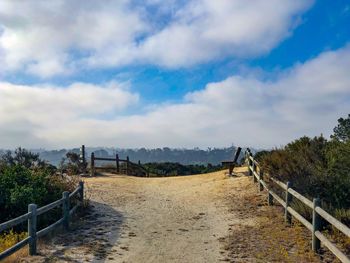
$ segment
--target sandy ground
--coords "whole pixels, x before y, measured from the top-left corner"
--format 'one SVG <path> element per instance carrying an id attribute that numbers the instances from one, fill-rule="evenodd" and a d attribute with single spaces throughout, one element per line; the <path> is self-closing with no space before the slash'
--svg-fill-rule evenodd
<path id="1" fill-rule="evenodd" d="M 24 259 L 31 262 L 220 262 L 224 261 L 235 262 L 318 262 L 307 250 L 308 244 L 297 245 L 297 239 L 305 240 L 303 233 L 278 239 L 286 230 L 282 218 L 282 213 L 265 205 L 263 194 L 258 194 L 257 187 L 252 182 L 252 178 L 242 175 L 246 168 L 237 168 L 237 177 L 228 177 L 223 171 L 209 174 L 166 178 L 140 178 L 117 175 L 109 175 L 85 179 L 86 195 L 91 201 L 92 207 L 86 215 L 72 226 L 71 232 L 58 235 L 40 246 L 40 256 Z M 268 232 L 277 230 L 277 235 L 270 240 L 255 237 L 263 234 L 261 228 Z M 281 253 L 276 253 L 275 249 L 282 249 Z"/>

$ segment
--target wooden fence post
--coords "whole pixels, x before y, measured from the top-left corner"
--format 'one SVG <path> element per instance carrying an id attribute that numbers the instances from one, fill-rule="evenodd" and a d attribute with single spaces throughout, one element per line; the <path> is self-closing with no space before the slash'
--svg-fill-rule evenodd
<path id="1" fill-rule="evenodd" d="M 255 174 L 257 171 L 257 167 L 255 162 L 253 160 L 252 164 L 253 170 L 252 168 L 253 172 L 252 173 L 253 177 L 253 181 L 256 182 L 257 182 L 257 178 L 256 178 Z"/>
<path id="2" fill-rule="evenodd" d="M 249 156 L 250 150 L 248 147 L 245 152 L 245 163 L 249 165 Z M 248 164 L 247 162 L 248 160 Z"/>
<path id="3" fill-rule="evenodd" d="M 271 193 L 271 190 L 269 190 L 268 193 L 268 205 L 271 206 L 273 205 L 273 197 Z"/>
<path id="4" fill-rule="evenodd" d="M 85 145 L 82 145 L 81 149 L 82 155 L 81 153 L 83 167 L 83 171 L 82 171 L 85 176 L 86 172 L 86 162 L 85 149 Z"/>
<path id="5" fill-rule="evenodd" d="M 63 203 L 62 207 L 63 217 L 63 225 L 66 230 L 69 230 L 69 212 L 70 208 L 69 199 L 69 193 L 68 191 L 64 191 L 62 195 Z"/>
<path id="6" fill-rule="evenodd" d="M 264 187 L 261 181 L 263 180 L 263 172 L 260 167 L 259 172 L 259 191 L 263 191 Z"/>
<path id="7" fill-rule="evenodd" d="M 315 209 L 320 206 L 320 199 L 318 198 L 314 198 L 313 201 L 313 207 L 312 226 L 312 249 L 316 254 L 319 250 L 320 248 L 320 240 L 316 237 L 315 232 L 320 230 L 321 224 L 320 216 L 318 214 Z"/>
<path id="8" fill-rule="evenodd" d="M 92 152 L 91 155 L 91 168 L 90 166 L 91 172 L 91 176 L 95 176 L 95 164 L 94 163 L 95 159 L 94 152 Z"/>
<path id="9" fill-rule="evenodd" d="M 84 182 L 82 181 L 79 182 L 80 192 L 80 198 L 81 206 L 85 205 L 84 204 Z"/>
<path id="10" fill-rule="evenodd" d="M 28 212 L 32 214 L 30 216 L 28 219 L 28 236 L 30 237 L 29 244 L 29 255 L 36 255 L 37 253 L 37 205 L 35 204 L 29 204 L 28 207 Z"/>
<path id="11" fill-rule="evenodd" d="M 120 155 L 116 154 L 116 167 L 117 173 L 120 173 L 119 156 Z"/>
<path id="12" fill-rule="evenodd" d="M 285 210 L 285 222 L 289 224 L 291 224 L 292 218 L 291 214 L 288 211 L 288 207 L 289 207 L 292 200 L 292 196 L 288 191 L 288 190 L 291 186 L 292 185 L 291 182 L 288 181 L 286 185 L 285 201 L 286 205 Z"/>
<path id="13" fill-rule="evenodd" d="M 248 154 L 248 166 L 249 170 L 248 168 L 249 174 L 249 176 L 252 176 L 253 174 L 252 170 L 249 168 L 252 168 L 253 164 L 252 160 L 249 158 L 252 157 L 252 153 L 250 151 Z"/>
<path id="14" fill-rule="evenodd" d="M 126 174 L 129 175 L 129 156 L 127 156 L 126 159 Z"/>

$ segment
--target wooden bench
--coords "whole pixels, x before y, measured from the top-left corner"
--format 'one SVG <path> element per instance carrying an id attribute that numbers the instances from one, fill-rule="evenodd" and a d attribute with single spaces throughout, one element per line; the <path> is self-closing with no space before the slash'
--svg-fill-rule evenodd
<path id="1" fill-rule="evenodd" d="M 233 171 L 233 170 L 235 167 L 237 163 L 238 158 L 241 152 L 241 147 L 238 147 L 235 153 L 233 161 L 223 161 L 221 162 L 223 166 L 227 167 L 228 165 L 229 171 L 229 175 L 232 175 Z"/>

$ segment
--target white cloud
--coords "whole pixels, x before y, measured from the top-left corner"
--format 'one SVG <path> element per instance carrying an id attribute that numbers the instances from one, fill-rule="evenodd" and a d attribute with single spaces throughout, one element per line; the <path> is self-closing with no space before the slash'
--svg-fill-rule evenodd
<path id="1" fill-rule="evenodd" d="M 77 146 L 84 143 L 89 146 L 148 147 L 169 146 L 173 147 L 214 146 L 227 146 L 233 142 L 242 146 L 266 147 L 277 146 L 304 135 L 314 136 L 322 133 L 329 135 L 338 118 L 347 115 L 350 111 L 350 75 L 347 70 L 350 66 L 350 45 L 342 49 L 322 53 L 317 57 L 303 64 L 299 64 L 279 75 L 275 80 L 263 80 L 253 77 L 233 76 L 217 83 L 210 83 L 202 90 L 187 94 L 182 103 L 176 104 L 159 105 L 145 113 L 122 117 L 118 112 L 137 100 L 137 96 L 115 86 L 102 88 L 85 84 L 75 84 L 64 90 L 60 88 L 25 87 L 2 83 L 0 87 L 0 145 L 20 145 L 35 147 L 43 145 L 57 148 Z M 101 119 L 99 115 L 94 115 L 96 108 L 100 114 L 113 111 L 109 120 Z M 125 105 L 118 105 L 125 100 Z"/>
<path id="2" fill-rule="evenodd" d="M 270 51 L 274 47 L 283 39 L 289 35 L 296 25 L 299 20 L 297 15 L 310 6 L 311 1 L 262 1 L 258 0 L 250 1 L 241 1 L 223 0 L 219 1 L 205 0 L 191 1 L 176 13 L 175 19 L 169 25 L 145 40 L 139 47 L 142 57 L 150 63 L 156 60 L 158 64 L 169 67 L 179 67 L 208 61 L 226 56 L 233 56 L 238 57 L 253 56 Z"/>
<path id="3" fill-rule="evenodd" d="M 236 57 L 257 55 L 268 52 L 283 39 L 288 36 L 299 21 L 299 15 L 311 5 L 312 0 L 254 0 L 250 1 L 240 0 L 192 0 L 188 1 L 174 0 L 163 1 L 153 0 L 142 2 L 129 0 L 115 1 L 71 1 L 65 0 L 41 1 L 20 1 L 4 0 L 0 4 L 0 71 L 23 71 L 43 77 L 49 77 L 55 75 L 70 74 L 79 69 L 89 67 L 111 67 L 137 63 L 146 63 L 169 67 L 184 67 L 230 56 Z"/>
<path id="4" fill-rule="evenodd" d="M 61 0 L 47 1 L 9 1 L 0 2 L 0 26 L 2 30 L 0 37 L 0 48 L 2 52 L 3 70 L 26 70 L 30 73 L 45 77 L 71 72 L 79 61 L 79 56 L 92 56 L 95 51 L 107 49 L 112 45 L 117 49 L 132 42 L 140 31 L 147 32 L 145 26 L 138 13 L 127 8 L 128 1 L 65 1 Z"/>
<path id="5" fill-rule="evenodd" d="M 138 102 L 139 96 L 128 91 L 126 86 L 112 82 L 101 86 L 83 83 L 75 83 L 67 87 L 41 86 L 23 86 L 0 82 L 0 144 L 2 148 L 13 147 L 20 145 L 34 147 L 55 145 L 55 137 L 50 136 L 59 130 L 59 141 L 67 139 L 70 133 L 79 134 L 82 128 L 74 124 L 91 118 L 97 119 L 107 115 L 114 115 L 123 111 L 129 106 Z M 89 134 L 94 135 L 93 127 L 89 127 Z"/>

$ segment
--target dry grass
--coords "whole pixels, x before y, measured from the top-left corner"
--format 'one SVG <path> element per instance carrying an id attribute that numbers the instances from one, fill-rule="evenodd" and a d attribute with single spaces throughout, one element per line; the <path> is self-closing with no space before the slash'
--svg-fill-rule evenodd
<path id="1" fill-rule="evenodd" d="M 11 229 L 8 233 L 4 233 L 0 235 L 0 252 L 2 252 L 11 247 L 28 236 L 26 232 L 16 233 L 12 230 Z"/>
<path id="2" fill-rule="evenodd" d="M 12 230 L 9 231 L 9 232 L 1 234 L 0 237 L 0 252 L 2 252 L 9 248 L 13 246 L 20 241 L 27 237 L 27 233 L 26 232 L 16 233 Z M 1 261 L 5 263 L 10 262 L 17 262 L 21 259 L 20 258 L 28 255 L 27 249 L 26 248 L 22 248 L 15 253 L 5 259 L 6 260 Z"/>
<path id="3" fill-rule="evenodd" d="M 309 231 L 304 227 L 296 222 L 289 226 L 284 222 L 282 207 L 276 206 L 268 207 L 265 192 L 258 193 L 257 186 L 251 183 L 247 192 L 244 196 L 237 194 L 237 191 L 232 191 L 228 199 L 231 203 L 233 213 L 237 214 L 242 223 L 240 228 L 232 228 L 228 236 L 225 241 L 225 250 L 229 251 L 227 261 L 234 262 L 336 262 L 334 257 L 328 250 L 320 257 L 314 254 L 311 249 L 311 236 Z M 253 220 L 252 224 L 246 223 Z"/>

